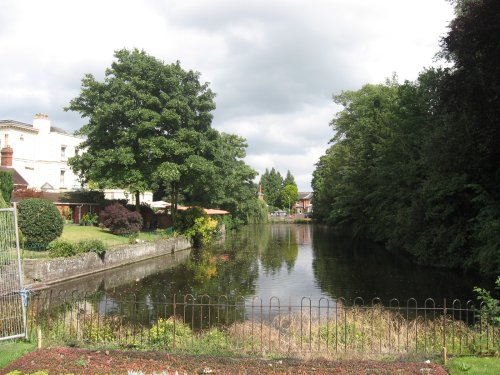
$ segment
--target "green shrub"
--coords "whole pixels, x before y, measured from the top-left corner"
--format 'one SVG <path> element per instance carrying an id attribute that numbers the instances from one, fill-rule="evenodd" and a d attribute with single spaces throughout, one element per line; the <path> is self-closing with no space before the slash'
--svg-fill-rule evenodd
<path id="1" fill-rule="evenodd" d="M 51 258 L 64 257 L 70 257 L 79 254 L 90 252 L 95 252 L 99 257 L 103 257 L 107 249 L 103 242 L 99 240 L 82 240 L 75 244 L 64 240 L 55 240 L 48 245 L 47 249 Z"/>
<path id="2" fill-rule="evenodd" d="M 98 215 L 94 213 L 87 213 L 83 215 L 80 221 L 80 225 L 83 226 L 93 226 L 97 225 L 98 221 Z"/>
<path id="3" fill-rule="evenodd" d="M 78 251 L 77 247 L 73 244 L 67 241 L 63 240 L 56 240 L 47 245 L 47 249 L 51 258 L 64 257 L 70 257 L 76 255 Z"/>
<path id="4" fill-rule="evenodd" d="M 106 245 L 100 240 L 81 240 L 76 245 L 78 253 L 80 253 L 95 252 L 98 256 L 102 258 L 104 255 L 107 249 Z"/>
<path id="5" fill-rule="evenodd" d="M 0 171 L 0 194 L 5 202 L 8 204 L 11 200 L 11 196 L 13 189 L 14 185 L 13 183 L 12 172 L 10 171 Z"/>
<path id="6" fill-rule="evenodd" d="M 186 231 L 191 228 L 194 224 L 196 219 L 202 217 L 208 217 L 203 208 L 199 207 L 192 207 L 184 211 L 178 211 L 175 222 L 176 230 L 178 230 L 182 233 Z"/>
<path id="7" fill-rule="evenodd" d="M 473 289 L 477 295 L 477 299 L 481 301 L 482 305 L 482 313 L 486 315 L 485 318 L 491 322 L 496 325 L 500 325 L 500 301 L 492 296 L 490 292 L 484 289 L 477 287 Z M 495 289 L 500 292 L 500 276 L 498 276 L 495 283 Z"/>
<path id="8" fill-rule="evenodd" d="M 122 205 L 118 203 L 115 203 L 108 206 L 101 212 L 99 217 L 102 224 L 114 234 L 121 235 L 128 235 L 139 232 L 142 226 L 142 218 L 140 213 L 130 211 Z"/>
<path id="9" fill-rule="evenodd" d="M 218 230 L 218 222 L 215 220 L 208 217 L 197 217 L 195 221 L 194 225 L 185 232 L 186 236 L 190 239 L 195 247 L 198 247 L 208 245 L 214 239 L 216 234 Z"/>
<path id="10" fill-rule="evenodd" d="M 58 210 L 54 204 L 48 200 L 37 198 L 31 198 L 20 201 L 17 205 L 18 211 L 18 224 L 24 236 L 25 246 L 33 250 L 44 250 L 50 242 L 56 239 L 62 234 L 63 228 L 63 220 Z"/>
<path id="11" fill-rule="evenodd" d="M 9 206 L 4 199 L 1 193 L 0 196 L 0 208 L 8 208 Z"/>
<path id="12" fill-rule="evenodd" d="M 168 319 L 164 319 L 160 318 L 149 330 L 149 338 L 152 345 L 166 348 L 170 348 L 173 346 L 174 334 L 174 324 L 175 326 L 175 341 L 177 346 L 185 346 L 192 338 L 193 333 L 189 326 L 180 320 L 171 317 Z"/>

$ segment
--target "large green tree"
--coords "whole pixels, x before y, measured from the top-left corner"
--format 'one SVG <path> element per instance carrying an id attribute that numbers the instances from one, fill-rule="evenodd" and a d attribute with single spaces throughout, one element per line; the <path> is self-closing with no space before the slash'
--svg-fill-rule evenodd
<path id="1" fill-rule="evenodd" d="M 500 21 L 500 2 L 492 0 L 457 1 L 457 15 L 450 25 L 450 32 L 442 41 L 442 55 L 451 63 L 446 69 L 428 69 L 421 74 L 417 81 L 398 84 L 394 79 L 383 85 L 365 85 L 361 90 L 344 92 L 334 99 L 345 108 L 331 121 L 335 132 L 333 143 L 318 163 L 313 178 L 315 217 L 330 224 L 347 228 L 381 242 L 396 251 L 403 250 L 413 255 L 417 261 L 430 265 L 475 269 L 494 274 L 500 272 L 500 195 L 498 187 L 500 180 L 500 126 L 500 69 L 498 63 L 500 56 Z"/>
<path id="2" fill-rule="evenodd" d="M 174 190 L 188 168 L 204 163 L 196 157 L 203 158 L 204 138 L 210 138 L 212 116 L 211 111 L 215 109 L 214 94 L 207 85 L 200 82 L 199 73 L 182 69 L 179 63 L 166 64 L 142 51 L 122 49 L 115 53 L 115 60 L 106 71 L 104 80 L 100 82 L 90 74 L 84 75 L 80 95 L 72 100 L 66 110 L 76 111 L 89 121 L 77 133 L 87 137 L 79 147 L 82 152 L 69 160 L 69 164 L 85 182 L 92 181 L 101 188 L 116 187 L 127 189 L 136 194 L 136 203 L 139 204 L 139 193 L 149 189 L 161 178 L 173 185 Z"/>
<path id="3" fill-rule="evenodd" d="M 267 168 L 261 177 L 260 182 L 259 182 L 262 188 L 262 191 L 264 195 L 264 199 L 269 206 L 274 207 L 280 207 L 280 194 L 283 184 L 283 178 L 280 173 L 273 167 L 270 172 Z"/>
<path id="4" fill-rule="evenodd" d="M 257 173 L 244 162 L 247 144 L 243 138 L 230 134 L 220 133 L 211 127 L 212 116 L 211 111 L 215 108 L 214 95 L 206 83 L 200 83 L 199 73 L 182 69 L 179 63 L 166 64 L 140 50 L 120 50 L 115 53 L 115 60 L 106 72 L 104 81 L 99 82 L 91 75 L 84 76 L 80 95 L 71 101 L 67 109 L 79 112 L 89 122 L 77 132 L 87 137 L 80 146 L 81 153 L 68 161 L 84 182 L 92 182 L 101 188 L 114 187 L 126 189 L 136 194 L 136 204 L 139 209 L 139 193 L 146 190 L 154 190 L 158 198 L 169 197 L 175 214 L 178 203 L 224 208 L 237 216 L 248 218 L 256 203 L 256 188 L 253 181 Z"/>

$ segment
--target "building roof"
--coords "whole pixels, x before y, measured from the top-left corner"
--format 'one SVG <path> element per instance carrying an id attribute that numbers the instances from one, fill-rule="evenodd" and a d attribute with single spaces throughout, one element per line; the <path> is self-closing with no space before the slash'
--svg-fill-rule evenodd
<path id="1" fill-rule="evenodd" d="M 313 196 L 313 192 L 298 192 L 298 200 L 307 200 L 305 199 L 311 200 Z"/>
<path id="2" fill-rule="evenodd" d="M 22 130 L 34 132 L 38 132 L 38 129 L 36 129 L 30 124 L 23 123 L 18 121 L 10 120 L 0 120 L 0 128 L 17 128 Z"/>
<path id="3" fill-rule="evenodd" d="M 15 168 L 10 167 L 0 166 L 0 171 L 11 171 L 12 173 L 13 182 L 15 187 L 26 187 L 28 186 L 28 182 L 19 174 Z"/>
<path id="4" fill-rule="evenodd" d="M 229 214 L 230 212 L 223 210 L 215 209 L 203 208 L 203 209 L 207 215 L 222 215 Z M 184 211 L 185 211 L 195 206 L 179 206 L 178 205 L 177 210 Z"/>
<path id="5" fill-rule="evenodd" d="M 0 128 L 16 128 L 27 131 L 33 132 L 37 132 L 40 131 L 32 126 L 34 125 L 12 120 L 0 120 Z M 50 132 L 53 133 L 58 133 L 66 135 L 81 138 L 79 137 L 74 135 L 61 128 L 52 126 L 50 128 Z"/>

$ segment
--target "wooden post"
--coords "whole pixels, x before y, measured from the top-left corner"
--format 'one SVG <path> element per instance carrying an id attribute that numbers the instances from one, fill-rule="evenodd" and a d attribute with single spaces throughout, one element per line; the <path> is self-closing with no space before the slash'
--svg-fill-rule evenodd
<path id="1" fill-rule="evenodd" d="M 447 348 L 445 347 L 443 347 L 443 358 L 444 364 L 446 367 L 447 363 Z"/>
<path id="2" fill-rule="evenodd" d="M 42 332 L 40 326 L 38 326 L 37 329 L 38 349 L 41 349 L 42 347 Z"/>

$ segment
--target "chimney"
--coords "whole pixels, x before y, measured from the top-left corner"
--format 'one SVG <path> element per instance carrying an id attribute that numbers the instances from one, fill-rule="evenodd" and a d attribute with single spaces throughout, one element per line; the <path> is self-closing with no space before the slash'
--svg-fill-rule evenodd
<path id="1" fill-rule="evenodd" d="M 50 121 L 48 115 L 40 113 L 39 113 L 34 116 L 33 125 L 34 128 L 39 130 L 39 134 L 46 134 L 50 133 L 50 130 L 51 126 Z"/>
<path id="2" fill-rule="evenodd" d="M 13 150 L 10 146 L 6 145 L 5 147 L 1 149 L 1 166 L 4 167 L 12 167 Z"/>

